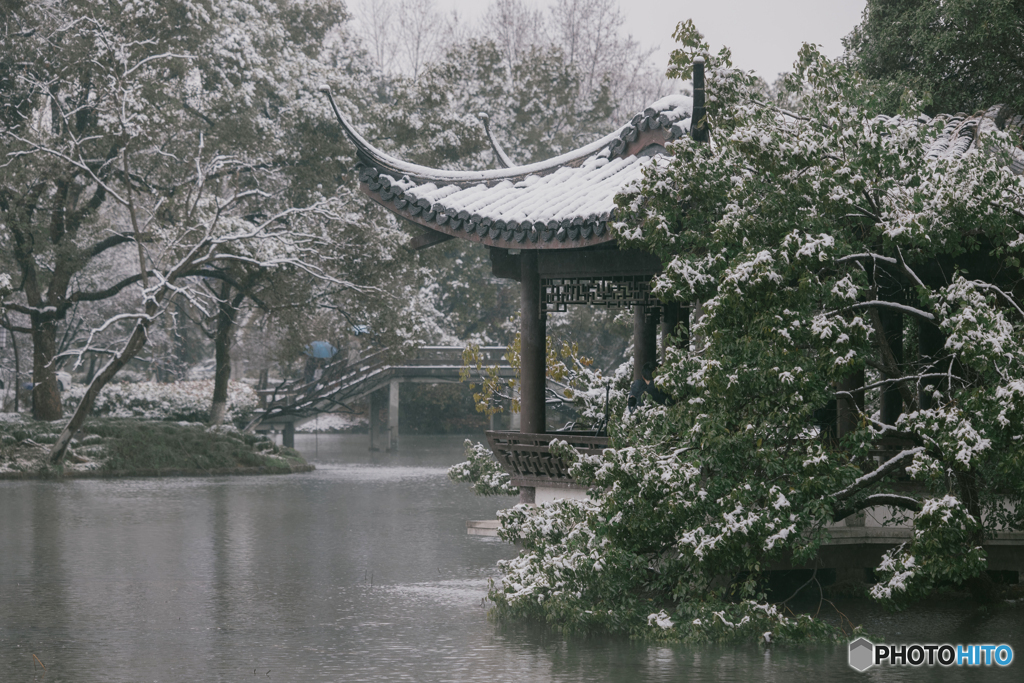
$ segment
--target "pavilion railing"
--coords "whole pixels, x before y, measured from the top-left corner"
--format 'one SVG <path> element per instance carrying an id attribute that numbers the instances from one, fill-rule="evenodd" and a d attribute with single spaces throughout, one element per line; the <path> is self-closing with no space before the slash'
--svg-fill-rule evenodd
<path id="1" fill-rule="evenodd" d="M 568 470 L 570 464 L 560 456 L 550 452 L 550 444 L 554 439 L 565 441 L 582 453 L 599 454 L 609 445 L 609 438 L 582 432 L 559 432 L 540 434 L 523 433 L 515 431 L 487 431 L 486 435 L 494 456 L 499 463 L 511 476 L 511 484 L 515 486 L 538 487 L 584 488 L 575 483 Z"/>

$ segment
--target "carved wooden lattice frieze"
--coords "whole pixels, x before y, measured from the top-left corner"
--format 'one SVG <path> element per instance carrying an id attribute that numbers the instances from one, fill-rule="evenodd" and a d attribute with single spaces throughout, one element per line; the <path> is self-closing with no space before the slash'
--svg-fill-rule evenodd
<path id="1" fill-rule="evenodd" d="M 579 277 L 571 278 L 542 278 L 542 296 L 541 307 L 544 312 L 565 312 L 568 305 L 591 305 L 621 308 L 639 305 L 646 306 L 651 314 L 661 310 L 661 302 L 651 293 L 649 276 L 645 275 L 619 276 L 609 278 Z"/>

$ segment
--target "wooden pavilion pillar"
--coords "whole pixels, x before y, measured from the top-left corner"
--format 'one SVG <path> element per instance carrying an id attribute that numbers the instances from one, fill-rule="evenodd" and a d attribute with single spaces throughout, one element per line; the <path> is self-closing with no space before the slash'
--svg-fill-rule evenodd
<path id="1" fill-rule="evenodd" d="M 524 249 L 521 253 L 521 341 L 520 358 L 521 362 L 520 433 L 542 434 L 546 432 L 545 389 L 546 367 L 546 319 L 541 307 L 541 285 L 538 267 L 538 251 Z"/>
<path id="2" fill-rule="evenodd" d="M 879 313 L 885 337 L 894 360 L 897 365 L 903 365 L 903 333 L 904 323 L 903 314 L 883 308 Z M 881 397 L 880 414 L 881 421 L 886 424 L 894 425 L 903 411 L 903 399 L 898 387 L 892 384 L 883 389 Z"/>
<path id="3" fill-rule="evenodd" d="M 660 359 L 664 364 L 666 350 L 669 345 L 669 337 L 678 331 L 682 347 L 686 348 L 689 343 L 689 307 L 680 306 L 678 302 L 664 303 L 661 324 L 662 352 Z M 683 326 L 681 330 L 677 330 L 681 322 Z"/>
<path id="4" fill-rule="evenodd" d="M 929 359 L 929 363 L 925 368 L 924 373 L 932 373 L 938 371 L 934 359 L 943 350 L 945 343 L 945 337 L 939 328 L 931 322 L 925 321 L 919 321 L 919 350 L 921 357 Z M 939 379 L 926 378 L 919 383 L 919 408 L 925 410 L 930 409 L 933 404 L 932 392 L 926 391 L 925 387 L 930 384 L 939 387 L 945 386 Z"/>
<path id="5" fill-rule="evenodd" d="M 657 343 L 658 317 L 657 313 L 648 314 L 648 307 L 637 305 L 633 307 L 634 317 L 634 364 L 633 381 L 639 380 L 642 376 L 642 368 L 648 362 L 657 363 Z"/>

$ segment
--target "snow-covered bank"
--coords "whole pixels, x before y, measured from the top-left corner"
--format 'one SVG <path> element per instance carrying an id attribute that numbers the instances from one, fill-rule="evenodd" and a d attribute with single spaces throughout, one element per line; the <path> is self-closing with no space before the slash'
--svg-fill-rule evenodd
<path id="1" fill-rule="evenodd" d="M 61 473 L 55 470 L 46 462 L 50 447 L 63 427 L 63 422 L 35 422 L 24 416 L 8 413 L 0 415 L 0 479 L 43 478 L 51 477 L 204 476 L 239 474 L 283 474 L 309 471 L 314 468 L 292 449 L 279 447 L 265 437 L 240 432 L 232 427 L 208 427 L 199 423 L 103 418 L 91 419 L 73 441 Z"/>

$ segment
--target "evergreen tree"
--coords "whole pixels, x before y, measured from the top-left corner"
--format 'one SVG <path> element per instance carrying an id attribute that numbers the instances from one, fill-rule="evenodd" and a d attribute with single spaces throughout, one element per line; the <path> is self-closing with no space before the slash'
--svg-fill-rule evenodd
<path id="1" fill-rule="evenodd" d="M 868 0 L 862 21 L 844 41 L 848 55 L 862 72 L 889 93 L 889 113 L 895 113 L 900 98 L 907 89 L 926 100 L 928 114 L 965 112 L 970 113 L 998 104 L 1008 104 L 1018 112 L 1024 112 L 1024 0 Z"/>

